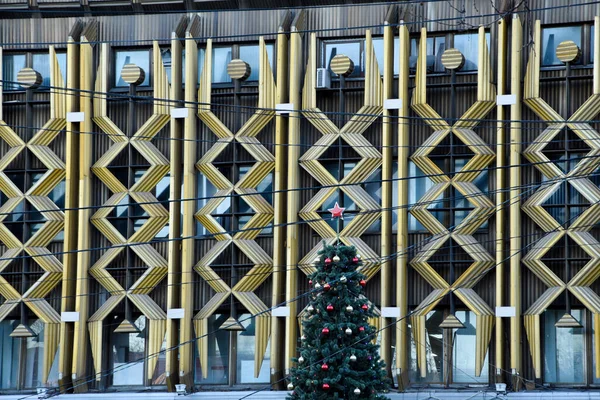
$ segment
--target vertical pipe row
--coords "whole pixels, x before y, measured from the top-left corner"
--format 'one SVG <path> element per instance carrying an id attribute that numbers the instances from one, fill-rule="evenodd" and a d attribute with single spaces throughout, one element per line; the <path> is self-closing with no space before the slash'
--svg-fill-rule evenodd
<path id="1" fill-rule="evenodd" d="M 513 377 L 521 372 L 521 327 L 520 323 L 521 317 L 521 297 L 520 293 L 521 283 L 521 273 L 520 269 L 521 259 L 520 253 L 521 249 L 521 205 L 520 198 L 521 172 L 520 166 L 521 152 L 521 100 L 522 96 L 521 89 L 521 72 L 522 28 L 519 16 L 514 14 L 512 24 L 511 63 L 511 94 L 516 97 L 515 104 L 511 105 L 510 112 L 510 155 L 509 159 L 510 165 L 510 227 L 509 231 L 510 239 L 510 305 L 515 308 L 515 316 L 510 319 L 510 360 Z"/>
<path id="2" fill-rule="evenodd" d="M 272 308 L 282 303 L 284 299 L 283 292 L 286 278 L 283 274 L 286 269 L 286 257 L 285 250 L 286 228 L 285 224 L 286 212 L 286 183 L 287 179 L 286 172 L 287 167 L 285 163 L 287 136 L 287 120 L 279 114 L 276 118 L 275 123 L 276 135 L 275 139 L 274 216 L 273 271 Z M 277 41 L 277 69 L 276 73 L 277 95 L 276 104 L 286 103 L 288 99 L 288 87 L 287 83 L 288 65 L 288 37 L 280 26 Z M 270 357 L 271 363 L 271 384 L 280 381 L 283 377 L 282 361 L 283 356 L 282 341 L 283 321 L 279 318 L 272 316 Z"/>
<path id="3" fill-rule="evenodd" d="M 184 141 L 190 145 L 184 146 L 183 157 L 183 216 L 181 267 L 181 306 L 184 310 L 184 316 L 180 324 L 180 360 L 179 367 L 180 383 L 185 383 L 188 387 L 192 387 L 194 382 L 193 369 L 193 347 L 195 342 L 191 343 L 193 336 L 192 322 L 194 309 L 193 301 L 194 259 L 194 231 L 195 225 L 194 214 L 196 205 L 195 201 L 189 200 L 196 198 L 196 142 L 197 107 L 193 106 L 197 90 L 198 52 L 197 45 L 191 34 L 187 31 L 185 43 L 186 82 L 184 95 L 186 106 L 189 110 L 184 123 Z"/>
<path id="4" fill-rule="evenodd" d="M 181 284 L 181 244 L 180 240 L 181 224 L 181 192 L 182 176 L 181 172 L 182 158 L 182 134 L 183 120 L 171 118 L 170 125 L 170 171 L 169 204 L 165 205 L 169 210 L 169 235 L 170 241 L 168 246 L 167 309 L 180 308 Z M 183 46 L 179 37 L 173 32 L 171 43 L 171 91 L 170 95 L 174 107 L 179 107 L 182 99 L 182 56 Z M 166 359 L 165 372 L 168 389 L 172 391 L 177 381 L 176 373 L 177 369 L 177 350 L 166 351 Z M 167 319 L 166 342 L 166 349 L 174 348 L 178 343 L 177 321 L 172 319 Z"/>
<path id="5" fill-rule="evenodd" d="M 496 165 L 496 272 L 495 280 L 496 284 L 495 292 L 496 296 L 496 306 L 503 306 L 504 276 L 504 268 L 503 264 L 504 254 L 504 203 L 505 173 L 504 169 L 505 163 L 505 145 L 504 141 L 505 133 L 504 124 L 505 114 L 503 106 L 497 106 Z M 506 75 L 506 28 L 507 24 L 505 20 L 499 21 L 497 32 L 497 95 L 505 95 Z M 495 360 L 496 368 L 495 375 L 499 377 L 504 366 L 503 325 L 502 318 L 496 316 L 495 327 Z"/>
<path id="6" fill-rule="evenodd" d="M 92 115 L 93 111 L 93 96 L 88 94 L 79 97 L 79 110 L 84 113 L 83 120 L 80 124 L 80 132 L 85 132 L 79 136 L 79 145 L 80 161 L 79 165 L 78 212 L 77 270 L 75 311 L 79 313 L 79 317 L 74 326 L 74 338 L 72 376 L 73 384 L 78 385 L 74 392 L 86 392 L 88 387 L 85 383 L 76 381 L 80 379 L 85 380 L 88 357 L 88 341 L 87 322 L 89 315 L 88 287 L 90 255 L 89 251 L 90 245 L 90 226 L 89 222 L 92 210 L 91 191 L 92 140 L 94 135 L 84 133 L 93 131 Z M 91 93 L 94 89 L 94 66 L 93 49 L 86 37 L 82 37 L 80 49 L 80 61 L 79 65 L 80 81 L 80 86 L 82 93 Z"/>
<path id="7" fill-rule="evenodd" d="M 300 126 L 300 120 L 301 98 L 300 94 L 301 86 L 302 60 L 302 40 L 300 32 L 299 33 L 294 26 L 290 35 L 289 100 L 293 105 L 293 110 L 290 114 L 289 118 L 287 174 L 287 226 L 286 249 L 287 270 L 286 277 L 286 298 L 288 302 L 290 312 L 286 319 L 285 373 L 288 374 L 291 366 L 291 358 L 296 355 L 297 337 L 297 304 L 293 299 L 297 296 L 298 264 L 298 255 L 299 227 L 297 223 L 298 219 L 300 192 L 294 189 L 299 188 Z"/>
<path id="8" fill-rule="evenodd" d="M 408 312 L 408 256 L 406 252 L 408 245 L 408 183 L 407 179 L 408 175 L 409 139 L 409 106 L 410 102 L 408 93 L 409 81 L 409 47 L 410 41 L 408 29 L 402 23 L 399 28 L 399 62 L 398 97 L 402 103 L 398 113 L 398 172 L 397 177 L 398 181 L 397 238 L 397 287 L 396 299 L 400 312 L 400 319 L 396 326 L 396 373 L 398 377 L 398 385 L 399 389 L 405 388 L 408 383 L 408 325 L 406 319 Z"/>

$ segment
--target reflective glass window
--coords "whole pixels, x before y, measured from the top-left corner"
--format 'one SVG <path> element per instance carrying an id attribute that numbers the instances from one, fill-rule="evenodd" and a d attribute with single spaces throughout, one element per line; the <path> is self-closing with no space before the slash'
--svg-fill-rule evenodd
<path id="1" fill-rule="evenodd" d="M 427 37 L 427 73 L 441 73 L 446 71 L 441 62 L 441 58 L 446 48 L 446 40 L 445 36 L 440 36 L 436 37 Z M 412 72 L 415 73 L 418 59 L 418 54 L 420 39 L 415 38 L 410 40 L 410 49 L 409 66 Z"/>
<path id="2" fill-rule="evenodd" d="M 10 333 L 15 329 L 19 321 L 9 320 L 0 321 L 0 389 L 17 389 L 17 384 L 20 353 L 20 339 L 10 337 Z"/>
<path id="3" fill-rule="evenodd" d="M 476 376 L 478 372 L 475 367 L 476 355 L 476 323 L 477 317 L 475 313 L 471 311 L 458 311 L 454 314 L 463 324 L 465 328 L 457 329 L 453 329 L 454 340 L 453 347 L 453 352 L 452 375 L 454 383 L 487 384 L 489 379 L 489 368 L 488 364 L 489 350 L 484 361 L 480 377 Z"/>
<path id="4" fill-rule="evenodd" d="M 373 38 L 373 46 L 375 53 L 380 72 L 383 76 L 384 70 L 384 38 Z M 398 56 L 399 48 L 399 38 L 395 38 L 394 41 L 393 69 L 393 74 L 398 76 L 399 72 L 399 60 Z"/>
<path id="5" fill-rule="evenodd" d="M 230 77 L 227 72 L 227 67 L 232 59 L 232 47 L 213 47 L 213 54 L 212 77 L 212 83 L 227 83 L 232 81 Z M 204 62 L 202 59 L 202 63 Z"/>
<path id="6" fill-rule="evenodd" d="M 409 381 L 416 383 L 439 383 L 443 382 L 444 376 L 444 340 L 443 329 L 439 326 L 444 319 L 444 315 L 442 311 L 437 310 L 429 312 L 426 316 L 424 344 L 426 351 L 426 377 L 421 377 L 420 370 L 417 361 L 417 345 L 423 345 L 416 342 L 413 332 L 412 325 L 408 325 L 410 333 L 409 370 Z"/>
<path id="7" fill-rule="evenodd" d="M 251 314 L 241 314 L 238 319 L 245 330 L 237 332 L 237 383 L 243 384 L 250 383 L 269 383 L 270 377 L 270 339 L 267 346 L 261 368 L 256 378 L 254 365 L 256 342 L 257 342 L 256 331 L 257 318 L 251 318 Z"/>
<path id="8" fill-rule="evenodd" d="M 468 33 L 466 34 L 459 34 L 454 36 L 454 47 L 462 53 L 465 59 L 464 65 L 459 71 L 472 71 L 477 70 L 478 66 L 479 46 L 478 42 L 479 38 L 478 33 Z M 488 50 L 490 50 L 490 33 L 485 34 Z"/>
<path id="9" fill-rule="evenodd" d="M 220 328 L 230 315 L 216 314 L 208 317 L 208 365 L 200 365 L 200 359 L 196 353 L 195 361 L 195 382 L 203 384 L 227 384 L 229 375 L 229 366 L 230 336 L 231 332 Z M 202 368 L 207 370 L 203 373 Z"/>
<path id="10" fill-rule="evenodd" d="M 251 69 L 251 73 L 247 80 L 248 81 L 259 81 L 259 67 L 260 63 L 259 56 L 259 45 L 244 45 L 239 47 L 239 58 L 249 64 Z M 266 44 L 266 50 L 268 55 L 269 63 L 273 72 L 274 72 L 274 44 Z"/>
<path id="11" fill-rule="evenodd" d="M 349 77 L 358 77 L 363 76 L 364 70 L 362 65 L 363 53 L 361 41 L 345 41 L 347 42 L 331 43 L 325 43 L 325 62 L 326 68 L 328 68 L 332 77 L 337 77 L 337 75 L 332 72 L 330 68 L 330 63 L 333 57 L 337 55 L 346 55 L 354 62 L 354 69 L 352 73 Z"/>
<path id="12" fill-rule="evenodd" d="M 142 86 L 150 86 L 150 80 L 151 71 L 150 66 L 150 54 L 148 50 L 120 50 L 115 52 L 115 85 L 118 87 L 126 87 L 130 86 L 121 77 L 121 72 L 124 66 L 128 64 L 134 64 L 143 69 L 145 73 L 145 78 L 141 85 Z"/>
<path id="13" fill-rule="evenodd" d="M 7 91 L 18 90 L 23 90 L 17 82 L 17 75 L 20 70 L 26 67 L 26 55 L 22 54 L 7 54 L 2 56 L 3 68 L 2 72 L 3 86 L 3 90 Z"/>
<path id="14" fill-rule="evenodd" d="M 542 56 L 542 66 L 554 66 L 565 65 L 556 57 L 556 48 L 562 41 L 570 40 L 574 42 L 581 48 L 582 44 L 582 26 L 569 26 L 567 27 L 547 27 L 542 30 L 542 46 L 541 50 Z M 580 59 L 577 63 L 581 63 Z"/>
<path id="15" fill-rule="evenodd" d="M 48 53 L 38 53 L 33 55 L 33 63 L 32 68 L 41 74 L 43 80 L 41 86 L 44 87 L 51 87 L 50 77 L 51 73 L 50 68 L 50 58 Z M 66 53 L 56 53 L 56 55 L 63 80 L 64 85 L 66 86 L 67 62 Z"/>
<path id="16" fill-rule="evenodd" d="M 113 371 L 113 385 L 117 386 L 128 385 L 144 385 L 144 373 L 145 361 L 137 362 L 145 357 L 145 338 L 146 318 L 140 315 L 134 322 L 140 333 L 112 333 L 111 336 L 112 351 L 111 352 L 112 358 L 110 367 Z M 127 364 L 127 368 L 123 367 Z"/>
<path id="17" fill-rule="evenodd" d="M 556 322 L 565 314 L 565 310 L 546 310 L 544 313 L 544 382 L 548 383 L 565 384 L 581 384 L 585 383 L 585 365 L 586 361 L 585 348 L 585 328 L 573 328 L 555 327 Z M 583 311 L 580 309 L 574 309 L 570 312 L 576 320 L 585 326 L 585 322 L 583 318 Z"/>

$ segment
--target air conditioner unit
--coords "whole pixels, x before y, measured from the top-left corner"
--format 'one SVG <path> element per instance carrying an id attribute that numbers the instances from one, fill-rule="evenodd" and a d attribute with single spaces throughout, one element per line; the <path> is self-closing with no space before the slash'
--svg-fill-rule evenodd
<path id="1" fill-rule="evenodd" d="M 331 80 L 330 75 L 328 69 L 324 68 L 317 68 L 316 88 L 318 89 L 327 88 L 331 88 Z"/>

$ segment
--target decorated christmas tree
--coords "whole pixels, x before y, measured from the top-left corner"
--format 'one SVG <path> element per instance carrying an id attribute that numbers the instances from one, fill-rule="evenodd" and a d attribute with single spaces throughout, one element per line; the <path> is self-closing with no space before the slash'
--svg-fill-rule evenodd
<path id="1" fill-rule="evenodd" d="M 365 276 L 356 270 L 363 264 L 354 247 L 340 245 L 338 240 L 338 246 L 324 245 L 314 263 L 316 271 L 309 276 L 311 288 L 310 302 L 307 308 L 307 315 L 303 318 L 301 344 L 296 367 L 291 369 L 289 388 L 292 392 L 289 399 L 382 399 L 386 397 L 380 394 L 387 391 L 389 387 L 389 381 L 386 376 L 385 365 L 378 355 L 377 346 L 373 341 L 377 334 L 377 329 L 368 323 L 368 318 L 374 316 L 373 307 L 364 295 Z M 338 226 L 344 210 L 336 204 L 331 210 L 333 218 L 338 218 Z"/>

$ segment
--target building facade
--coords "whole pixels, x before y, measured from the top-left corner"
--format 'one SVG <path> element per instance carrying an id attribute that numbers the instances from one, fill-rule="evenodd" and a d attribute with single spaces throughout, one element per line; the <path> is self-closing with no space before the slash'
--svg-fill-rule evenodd
<path id="1" fill-rule="evenodd" d="M 600 232 L 600 132 L 600 67 L 595 61 L 600 55 L 599 6 L 585 1 L 412 1 L 362 4 L 278 4 L 274 2 L 195 1 L 13 0 L 0 5 L 1 84 L 0 106 L 0 394 L 46 387 L 78 392 L 139 389 L 172 390 L 178 382 L 197 389 L 287 388 L 286 374 L 296 353 L 314 259 L 323 242 L 356 245 L 364 262 L 369 301 L 376 305 L 379 350 L 399 391 L 425 387 L 485 387 L 503 381 L 516 391 L 554 386 L 593 388 L 600 383 Z M 339 228 L 327 216 L 335 201 L 347 210 Z"/>

